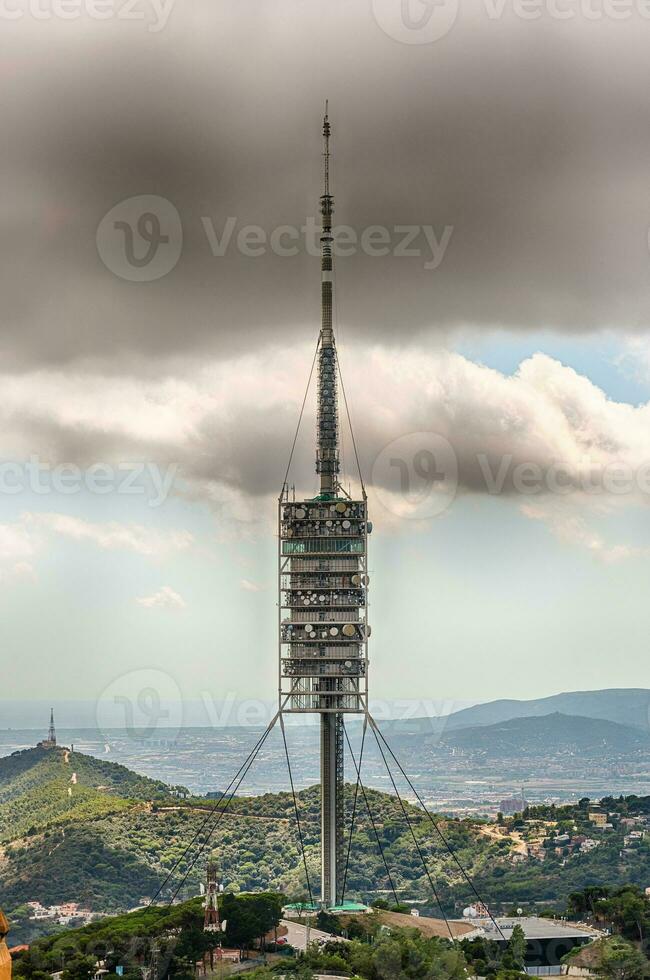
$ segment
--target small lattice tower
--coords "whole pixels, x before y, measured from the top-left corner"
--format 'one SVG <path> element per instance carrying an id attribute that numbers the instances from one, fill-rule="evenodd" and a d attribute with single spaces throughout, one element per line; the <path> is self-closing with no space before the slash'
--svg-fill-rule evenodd
<path id="1" fill-rule="evenodd" d="M 207 865 L 206 880 L 206 891 L 204 921 L 204 931 L 211 932 L 219 932 L 221 928 L 218 905 L 219 885 L 216 866 L 212 861 Z"/>
<path id="2" fill-rule="evenodd" d="M 48 749 L 56 748 L 57 744 L 53 708 L 51 708 L 50 715 L 50 721 L 47 738 L 38 743 L 38 747 Z"/>

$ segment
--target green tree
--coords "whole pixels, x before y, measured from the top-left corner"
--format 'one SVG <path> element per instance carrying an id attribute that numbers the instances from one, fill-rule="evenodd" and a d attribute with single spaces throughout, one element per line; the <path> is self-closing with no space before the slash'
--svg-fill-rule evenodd
<path id="1" fill-rule="evenodd" d="M 89 980 L 94 974 L 96 970 L 96 957 L 79 954 L 75 954 L 67 961 L 62 974 L 62 980 Z"/>
<path id="2" fill-rule="evenodd" d="M 650 975 L 649 962 L 642 952 L 631 943 L 618 938 L 609 941 L 604 947 L 602 956 L 600 969 L 603 976 L 615 980 L 643 980 Z"/>
<path id="3" fill-rule="evenodd" d="M 247 948 L 256 940 L 262 941 L 264 936 L 276 927 L 280 923 L 282 904 L 282 896 L 271 893 L 262 893 L 240 896 L 224 895 L 221 910 L 222 918 L 227 924 L 226 932 L 228 941 L 242 949 Z"/>
<path id="4" fill-rule="evenodd" d="M 504 964 L 507 958 L 510 961 L 508 965 L 523 970 L 525 960 L 526 948 L 526 938 L 523 928 L 518 924 L 514 926 L 508 946 Z"/>

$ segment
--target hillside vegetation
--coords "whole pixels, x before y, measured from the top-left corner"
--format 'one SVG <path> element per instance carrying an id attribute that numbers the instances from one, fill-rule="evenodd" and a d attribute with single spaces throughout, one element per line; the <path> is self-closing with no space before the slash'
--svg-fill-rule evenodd
<path id="1" fill-rule="evenodd" d="M 60 821 L 82 820 L 123 809 L 125 799 L 134 800 L 164 799 L 169 796 L 169 789 L 164 783 L 141 776 L 124 767 L 62 748 L 46 749 L 38 747 L 0 759 L 0 844 Z"/>
<path id="2" fill-rule="evenodd" d="M 0 904 L 10 908 L 33 898 L 50 905 L 64 898 L 102 909 L 128 908 L 153 893 L 179 859 L 181 863 L 164 894 L 168 898 L 182 875 L 189 870 L 186 891 L 194 895 L 203 876 L 208 853 L 217 858 L 222 875 L 234 891 L 276 888 L 297 896 L 308 892 L 299 845 L 292 797 L 288 792 L 234 800 L 224 817 L 211 816 L 215 803 L 204 799 L 141 801 L 110 798 L 112 809 L 103 811 L 104 799 L 94 801 L 95 812 L 81 812 L 82 804 L 74 805 L 65 813 L 55 808 L 55 814 L 6 847 L 0 870 Z M 430 889 L 398 801 L 394 797 L 368 790 L 367 796 L 397 894 L 427 896 Z M 362 808 L 356 818 L 348 879 L 349 894 L 393 894 L 367 812 Z M 444 832 L 463 864 L 476 875 L 511 848 L 507 841 L 491 841 L 482 834 L 480 826 L 468 821 L 443 821 Z M 461 875 L 422 811 L 406 804 L 414 831 L 431 870 L 438 876 L 461 887 Z M 320 838 L 319 791 L 314 787 L 297 794 L 312 890 L 319 888 Z M 194 868 L 189 867 L 196 850 L 183 860 L 184 849 L 196 835 L 198 844 L 207 844 Z M 353 787 L 347 787 L 349 814 L 352 809 Z M 17 807 L 18 799 L 1 807 Z"/>
<path id="3" fill-rule="evenodd" d="M 307 895 L 308 890 L 299 845 L 292 798 L 289 792 L 235 800 L 222 817 L 205 798 L 176 799 L 162 783 L 144 779 L 119 766 L 75 753 L 34 749 L 0 761 L 0 825 L 5 846 L 0 852 L 0 905 L 10 912 L 32 899 L 47 905 L 67 900 L 79 902 L 97 911 L 125 910 L 154 895 L 169 873 L 174 871 L 160 897 L 169 899 L 186 874 L 186 884 L 179 897 L 196 894 L 209 855 L 216 857 L 222 877 L 233 892 L 276 890 L 294 898 Z M 523 819 L 489 825 L 473 820 L 441 819 L 439 826 L 457 858 L 489 903 L 508 909 L 512 904 L 564 906 L 570 892 L 592 885 L 646 884 L 650 877 L 650 846 L 642 839 L 629 855 L 623 851 L 624 827 L 614 818 L 614 826 L 599 837 L 598 846 L 588 853 L 555 847 L 553 838 L 565 832 L 594 834 L 583 800 L 581 806 L 530 810 Z M 457 912 L 475 896 L 425 813 L 405 804 L 418 848 L 397 798 L 368 789 L 367 796 L 390 873 L 386 871 L 363 800 L 359 798 L 347 879 L 347 898 L 394 900 L 393 885 L 400 901 L 420 901 L 436 915 L 438 911 L 417 849 L 421 850 L 446 912 Z M 319 792 L 315 786 L 297 794 L 312 892 L 319 889 Z M 539 825 L 549 839 L 544 862 L 525 855 L 525 836 Z M 623 814 L 650 813 L 650 798 L 606 801 L 609 809 Z M 354 787 L 347 787 L 347 820 L 351 815 Z M 201 848 L 184 857 L 185 848 L 194 837 Z"/>

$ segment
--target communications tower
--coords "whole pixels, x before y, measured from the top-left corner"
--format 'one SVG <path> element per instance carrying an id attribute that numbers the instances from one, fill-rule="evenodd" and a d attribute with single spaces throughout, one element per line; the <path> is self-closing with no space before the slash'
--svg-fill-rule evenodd
<path id="1" fill-rule="evenodd" d="M 321 229 L 321 322 L 318 351 L 316 458 L 317 495 L 305 500 L 291 499 L 286 483 L 279 500 L 279 678 L 280 712 L 319 714 L 320 718 L 321 798 L 321 903 L 328 908 L 340 901 L 342 868 L 344 861 L 344 714 L 364 714 L 367 710 L 368 625 L 367 616 L 368 587 L 367 538 L 372 528 L 368 521 L 365 489 L 355 501 L 340 486 L 338 387 L 339 370 L 333 324 L 333 198 L 330 192 L 330 125 L 327 106 L 323 122 L 323 192 L 320 199 Z"/>
<path id="2" fill-rule="evenodd" d="M 56 736 L 54 720 L 54 715 L 53 708 L 51 708 L 49 729 L 48 732 L 48 740 L 52 745 L 56 745 Z"/>
<path id="3" fill-rule="evenodd" d="M 38 743 L 39 748 L 53 749 L 57 746 L 56 733 L 54 721 L 54 715 L 53 708 L 51 708 L 50 717 L 50 721 L 47 738 Z"/>

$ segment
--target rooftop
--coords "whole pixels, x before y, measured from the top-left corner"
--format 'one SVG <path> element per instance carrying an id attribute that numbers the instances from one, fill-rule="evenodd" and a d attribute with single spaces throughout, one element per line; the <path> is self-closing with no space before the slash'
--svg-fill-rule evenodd
<path id="1" fill-rule="evenodd" d="M 328 907 L 326 911 L 333 914 L 342 913 L 361 912 L 363 913 L 371 911 L 370 907 L 362 903 L 353 901 L 346 901 L 334 907 Z M 322 909 L 320 903 L 309 903 L 291 903 L 284 906 L 286 911 L 297 912 L 301 913 L 308 912 L 318 912 Z"/>
<path id="2" fill-rule="evenodd" d="M 388 926 L 414 928 L 426 937 L 434 937 L 449 938 L 450 929 L 455 940 L 470 934 L 477 928 L 476 920 L 448 920 L 448 925 L 444 920 L 420 915 L 416 917 L 406 913 L 402 913 L 386 911 L 380 911 L 378 914 L 381 922 Z"/>
<path id="3" fill-rule="evenodd" d="M 527 939 L 578 938 L 594 938 L 597 934 L 596 932 L 567 921 L 551 919 L 533 916 L 522 916 L 520 917 L 497 917 L 496 921 L 506 939 L 509 939 L 515 926 L 520 925 Z M 483 918 L 466 920 L 485 930 L 486 934 L 499 937 L 491 920 Z"/>

